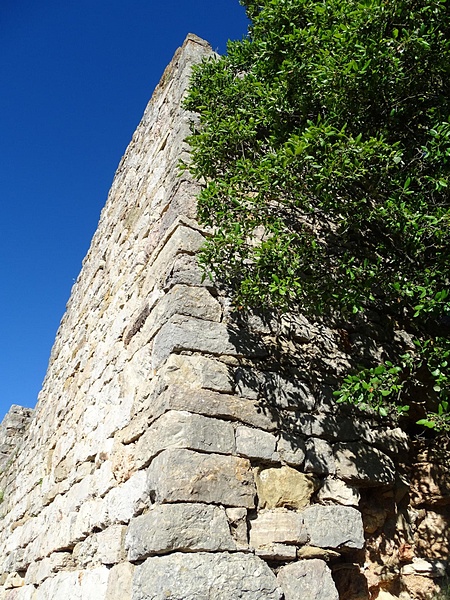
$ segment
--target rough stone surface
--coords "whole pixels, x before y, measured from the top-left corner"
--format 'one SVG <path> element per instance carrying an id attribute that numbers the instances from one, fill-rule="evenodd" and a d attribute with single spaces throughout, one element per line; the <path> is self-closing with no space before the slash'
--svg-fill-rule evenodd
<path id="1" fill-rule="evenodd" d="M 364 547 L 364 534 L 361 513 L 353 507 L 341 506 L 337 505 L 331 506 L 314 505 L 307 508 L 301 513 L 304 520 L 306 530 L 308 534 L 310 545 L 326 548 L 339 549 L 359 549 Z"/>
<path id="2" fill-rule="evenodd" d="M 233 454 L 235 449 L 234 431 L 231 424 L 217 419 L 213 419 L 183 411 L 169 411 L 159 418 L 144 434 L 138 441 L 136 447 L 137 464 L 139 467 L 147 465 L 161 451 L 168 448 L 185 448 L 207 452 Z"/>
<path id="3" fill-rule="evenodd" d="M 258 493 L 259 505 L 263 508 L 271 508 L 284 507 L 288 508 L 301 509 L 308 505 L 312 495 L 317 487 L 317 480 L 311 475 L 306 475 L 290 467 L 285 466 L 280 468 L 261 468 L 255 470 L 255 479 Z"/>
<path id="4" fill-rule="evenodd" d="M 187 554 L 174 553 L 168 556 L 148 558 L 144 563 L 136 568 L 133 584 L 132 600 L 150 599 L 155 600 L 210 600 L 235 600 L 239 597 L 243 600 L 281 600 L 282 594 L 275 576 L 264 561 L 250 554 L 205 553 Z"/>
<path id="5" fill-rule="evenodd" d="M 352 487 L 342 480 L 330 478 L 326 478 L 323 482 L 321 487 L 317 495 L 318 500 L 325 503 L 328 502 L 333 502 L 349 506 L 358 506 L 360 499 L 360 493 L 357 488 Z"/>
<path id="6" fill-rule="evenodd" d="M 309 560 L 302 560 L 281 568 L 277 577 L 278 581 L 284 592 L 285 600 L 338 600 L 339 596 L 332 578 L 331 572 L 324 561 L 317 559 L 311 559 Z"/>
<path id="7" fill-rule="evenodd" d="M 257 550 L 275 543 L 284 543 L 298 545 L 306 543 L 308 538 L 302 515 L 294 511 L 278 510 L 273 510 L 266 512 L 260 513 L 257 518 L 251 521 L 250 538 L 250 545 Z"/>
<path id="8" fill-rule="evenodd" d="M 155 458 L 148 469 L 148 490 L 157 502 L 202 502 L 249 508 L 254 508 L 256 491 L 253 477 L 248 459 L 214 454 L 202 454 L 188 450 L 177 450 L 165 450 Z"/>
<path id="9" fill-rule="evenodd" d="M 174 551 L 220 551 L 235 550 L 236 546 L 231 536 L 225 511 L 219 507 L 200 504 L 175 504 L 156 506 L 146 513 L 133 519 L 129 524 L 126 540 L 126 546 L 128 550 L 128 559 L 132 561 L 141 560 L 155 554 L 163 554 Z"/>
<path id="10" fill-rule="evenodd" d="M 366 486 L 387 485 L 393 485 L 395 477 L 395 469 L 392 460 L 376 448 L 372 448 L 363 443 L 339 443 L 334 446 L 336 465 L 336 472 L 339 477 L 356 485 Z"/>
<path id="11" fill-rule="evenodd" d="M 275 450 L 276 449 L 277 439 L 273 434 L 243 426 L 236 428 L 236 453 L 242 456 L 269 461 L 275 461 L 279 460 L 279 457 Z"/>

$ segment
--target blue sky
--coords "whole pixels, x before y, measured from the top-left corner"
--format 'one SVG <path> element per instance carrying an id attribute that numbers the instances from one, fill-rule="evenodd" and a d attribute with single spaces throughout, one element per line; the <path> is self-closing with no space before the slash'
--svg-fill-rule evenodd
<path id="1" fill-rule="evenodd" d="M 118 164 L 166 65 L 189 31 L 207 39 L 216 50 L 224 54 L 227 39 L 240 39 L 246 34 L 247 24 L 244 10 L 236 0 L 166 0 L 162 3 L 146 0 L 0 0 L 0 194 L 2 211 L 0 241 L 0 421 L 12 403 L 34 407 L 45 374 L 52 344 L 72 286 L 81 268 L 81 262 L 87 251 Z"/>

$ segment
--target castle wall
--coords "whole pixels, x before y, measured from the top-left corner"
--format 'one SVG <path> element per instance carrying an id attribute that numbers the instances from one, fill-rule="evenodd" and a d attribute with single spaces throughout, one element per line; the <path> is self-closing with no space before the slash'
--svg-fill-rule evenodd
<path id="1" fill-rule="evenodd" d="M 48 600 L 68 597 L 77 600 L 236 600 L 322 600 L 367 598 L 384 588 L 405 593 L 407 577 L 431 582 L 448 558 L 449 534 L 442 530 L 438 549 L 420 548 L 419 538 L 446 523 L 450 491 L 430 472 L 427 481 L 436 483 L 434 509 L 429 511 L 430 497 L 400 465 L 408 463 L 410 451 L 405 434 L 397 429 L 388 431 L 336 408 L 331 398 L 332 380 L 351 360 L 339 333 L 321 324 L 312 324 L 300 316 L 234 315 L 226 294 L 202 276 L 195 257 L 207 234 L 195 223 L 197 184 L 178 168 L 180 159 L 188 160 L 187 136 L 191 117 L 180 108 L 192 64 L 213 54 L 207 43 L 191 34 L 167 68 L 119 166 L 97 230 L 61 322 L 37 407 L 31 416 L 14 407 L 0 429 L 1 461 L 0 600 Z M 381 352 L 384 341 L 381 330 L 359 333 L 353 344 L 363 352 Z M 430 471 L 430 459 L 422 456 L 422 472 Z M 416 518 L 411 517 L 411 495 L 415 501 Z M 392 565 L 381 564 L 391 554 Z"/>

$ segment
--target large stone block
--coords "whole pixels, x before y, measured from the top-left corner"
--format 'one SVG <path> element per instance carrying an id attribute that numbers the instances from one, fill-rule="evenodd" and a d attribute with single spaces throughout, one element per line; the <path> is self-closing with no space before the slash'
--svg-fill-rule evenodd
<path id="1" fill-rule="evenodd" d="M 355 442 L 351 443 L 339 443 L 334 446 L 334 450 L 336 465 L 336 473 L 340 478 L 344 480 L 360 486 L 375 486 L 392 485 L 395 480 L 395 468 L 392 460 L 385 454 L 376 448 L 367 445 L 361 442 Z"/>
<path id="2" fill-rule="evenodd" d="M 141 560 L 155 554 L 163 554 L 174 551 L 220 551 L 235 550 L 236 546 L 230 534 L 230 530 L 224 509 L 219 507 L 200 504 L 186 503 L 188 504 L 170 504 L 154 506 L 149 512 L 137 517 L 130 522 L 126 537 L 126 546 L 128 550 L 128 559 L 132 561 Z"/>
<path id="3" fill-rule="evenodd" d="M 122 562 L 112 567 L 109 572 L 105 600 L 131 600 L 132 590 L 132 584 L 135 566 L 128 562 Z"/>
<path id="4" fill-rule="evenodd" d="M 159 374 L 163 379 L 166 385 L 177 384 L 197 388 L 205 388 L 226 393 L 233 393 L 233 385 L 228 366 L 222 362 L 199 355 L 171 355 L 162 369 Z"/>
<path id="5" fill-rule="evenodd" d="M 259 513 L 256 518 L 251 521 L 250 538 L 250 544 L 253 548 L 258 549 L 276 543 L 283 543 L 297 545 L 305 544 L 308 539 L 303 519 L 300 513 L 292 511 L 280 510 L 271 510 L 271 511 Z"/>
<path id="6" fill-rule="evenodd" d="M 168 410 L 185 410 L 194 413 L 242 422 L 267 431 L 274 431 L 277 427 L 277 422 L 271 411 L 257 400 L 253 400 L 203 389 L 193 389 L 186 387 L 171 385 L 169 389 L 159 394 L 155 397 L 149 410 L 153 419 L 158 417 Z"/>
<path id="7" fill-rule="evenodd" d="M 283 590 L 285 600 L 338 600 L 339 596 L 334 583 L 330 570 L 324 561 L 317 559 L 312 559 L 308 560 L 302 560 L 285 566 L 281 568 L 277 576 L 278 582 Z"/>
<path id="8" fill-rule="evenodd" d="M 249 554 L 237 553 L 233 554 L 223 553 L 175 553 L 164 557 L 151 557 L 136 568 L 133 584 L 132 600 L 238 600 L 281 600 L 282 594 L 274 575 L 266 563 L 259 558 Z"/>
<path id="9" fill-rule="evenodd" d="M 310 498 L 318 486 L 316 478 L 312 475 L 302 473 L 288 466 L 284 466 L 279 468 L 259 468 L 255 470 L 255 478 L 259 501 L 260 508 L 272 508 L 283 507 L 295 509 L 301 509 L 307 506 L 310 502 Z"/>
<path id="10" fill-rule="evenodd" d="M 249 508 L 254 508 L 256 491 L 249 461 L 243 458 L 213 454 L 201 454 L 190 450 L 180 449 L 170 449 L 162 452 L 153 460 L 148 470 L 148 489 L 151 497 L 157 502 L 161 503 L 184 502 L 202 502 Z"/>
<path id="11" fill-rule="evenodd" d="M 324 548 L 328 548 L 344 550 L 349 549 L 361 549 L 364 545 L 364 535 L 362 517 L 360 512 L 356 509 L 352 507 L 336 505 L 314 505 L 305 509 L 301 514 L 303 518 L 308 536 L 310 545 Z"/>
<path id="12" fill-rule="evenodd" d="M 201 352 L 216 355 L 223 355 L 257 357 L 265 356 L 267 352 L 258 338 L 252 338 L 245 330 L 236 330 L 224 323 L 212 322 L 185 316 L 174 315 L 158 332 L 154 339 L 152 358 L 153 368 L 158 369 L 172 352 L 188 351 Z"/>
<path id="13" fill-rule="evenodd" d="M 246 457 L 269 461 L 279 461 L 279 457 L 276 451 L 277 438 L 271 433 L 252 428 L 245 426 L 239 426 L 236 430 L 236 451 L 238 454 Z"/>
<path id="14" fill-rule="evenodd" d="M 234 429 L 231 423 L 183 411 L 169 411 L 156 420 L 137 442 L 135 452 L 135 462 L 138 467 L 146 466 L 161 450 L 169 448 L 185 448 L 207 452 L 216 453 L 233 454 L 235 449 Z"/>

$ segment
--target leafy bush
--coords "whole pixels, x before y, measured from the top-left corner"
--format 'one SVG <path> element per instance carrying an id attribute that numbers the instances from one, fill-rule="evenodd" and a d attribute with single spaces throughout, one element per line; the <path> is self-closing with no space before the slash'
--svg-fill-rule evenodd
<path id="1" fill-rule="evenodd" d="M 405 378 L 419 377 L 430 388 L 431 414 L 423 418 L 422 425 L 449 432 L 448 370 L 450 319 L 449 275 L 450 255 L 450 13 L 444 0 L 276 0 L 242 0 L 251 21 L 248 38 L 229 43 L 227 56 L 207 60 L 195 68 L 185 106 L 200 116 L 189 140 L 193 157 L 188 169 L 205 184 L 198 200 L 199 220 L 215 231 L 200 256 L 206 270 L 233 287 L 236 306 L 263 306 L 282 310 L 296 306 L 310 316 L 339 314 L 345 320 L 358 313 L 373 311 L 386 315 L 394 327 L 412 333 L 417 347 L 405 363 L 404 350 L 399 344 L 397 361 L 367 368 L 346 378 L 337 398 L 373 408 L 381 414 L 407 410 Z"/>

